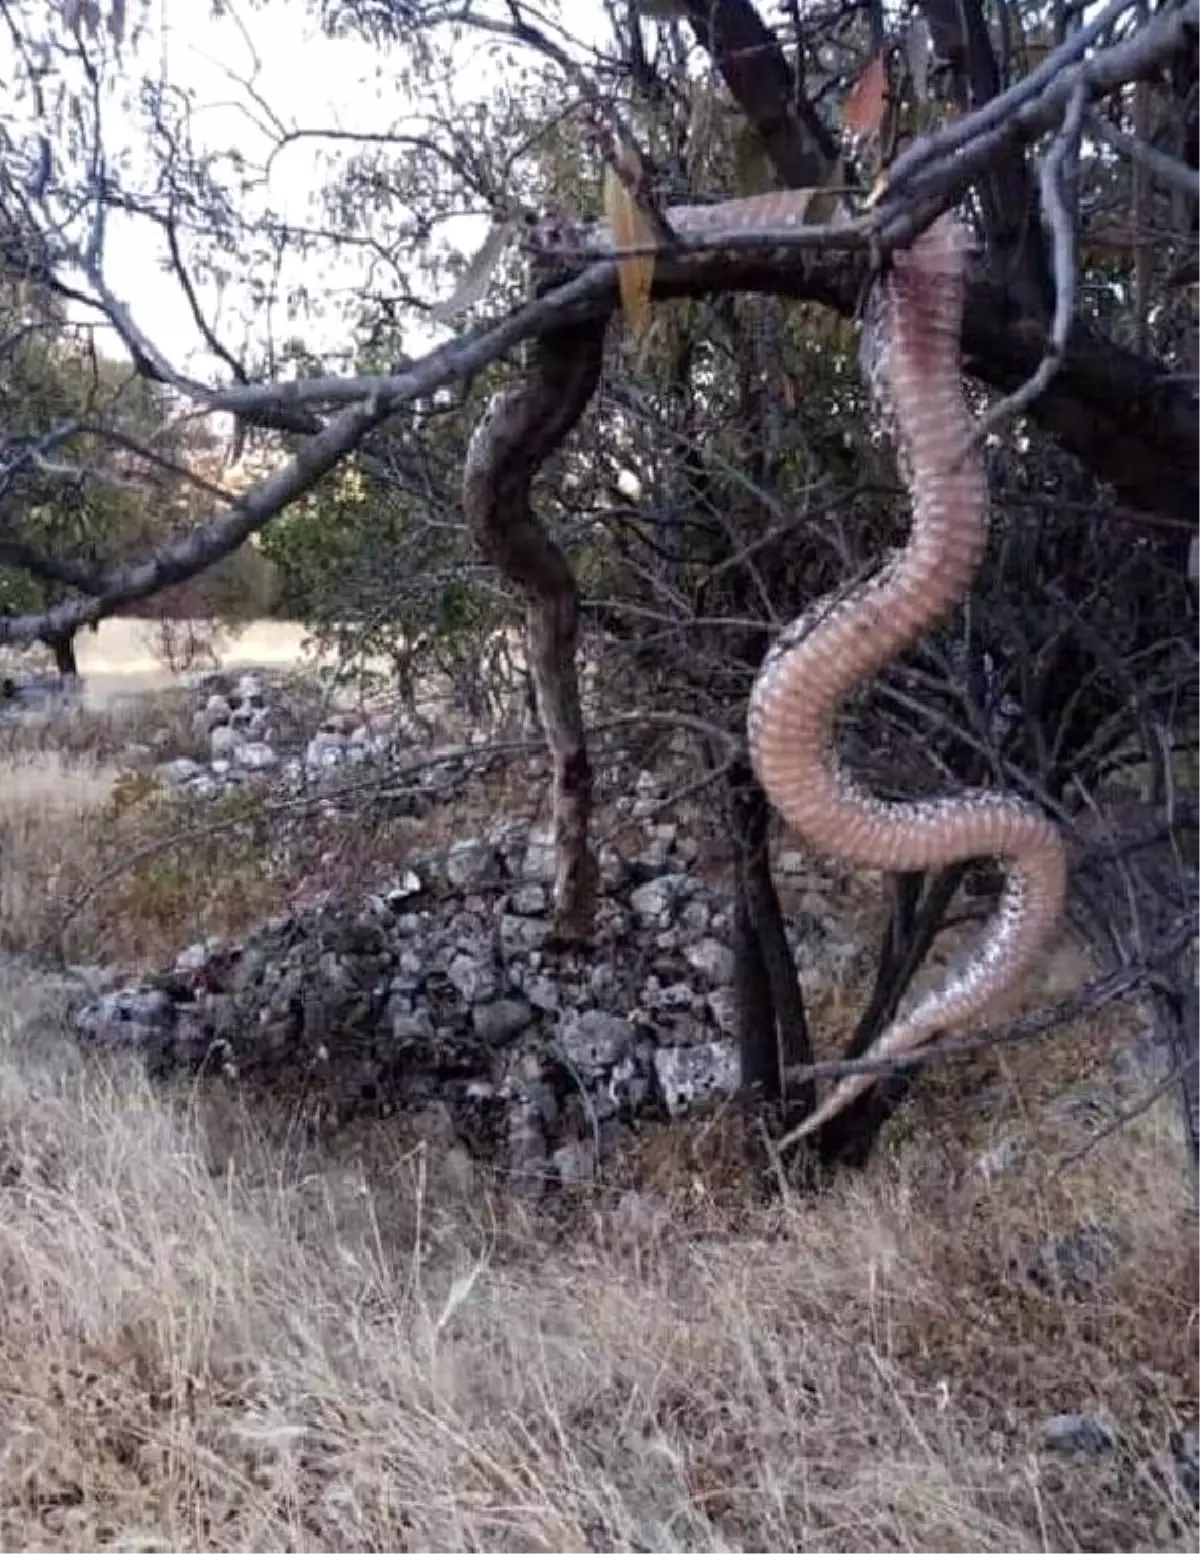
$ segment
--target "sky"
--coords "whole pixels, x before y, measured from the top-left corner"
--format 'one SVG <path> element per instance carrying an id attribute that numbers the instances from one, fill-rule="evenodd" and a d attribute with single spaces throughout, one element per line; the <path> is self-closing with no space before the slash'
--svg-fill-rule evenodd
<path id="1" fill-rule="evenodd" d="M 194 100 L 193 135 L 215 152 L 237 146 L 251 164 L 264 164 L 274 142 L 253 102 L 255 96 L 287 127 L 335 126 L 343 131 L 378 130 L 392 120 L 420 116 L 420 102 L 400 102 L 379 50 L 360 39 L 331 39 L 320 34 L 303 0 L 277 0 L 261 9 L 237 2 L 225 14 L 213 17 L 207 0 L 155 0 L 147 13 L 137 55 L 137 67 L 188 91 Z M 229 375 L 205 350 L 177 281 L 159 267 L 166 254 L 165 242 L 144 219 L 111 217 L 105 247 L 105 278 L 154 345 L 176 366 L 210 379 Z M 270 183 L 270 203 L 293 221 L 312 216 L 310 198 L 328 177 L 327 166 L 317 162 L 317 142 L 302 142 L 276 159 Z M 466 95 L 484 91 L 496 68 L 483 59 L 480 37 L 468 33 L 455 88 Z M 322 320 L 306 320 L 296 331 L 317 351 L 345 347 L 345 329 L 333 310 Z M 146 161 L 134 119 L 110 119 L 106 141 L 123 139 L 137 163 Z M 598 0 L 573 0 L 572 31 L 591 31 L 604 24 Z M 470 252 L 487 234 L 486 222 L 462 223 L 456 235 Z M 241 345 L 244 322 L 227 316 L 229 343 Z M 352 265 L 340 272 L 337 285 L 349 288 L 359 273 Z M 405 343 L 411 352 L 438 338 L 432 334 L 427 341 Z M 276 335 L 288 332 L 282 317 L 275 322 Z M 211 286 L 202 288 L 210 304 L 217 294 Z M 297 268 L 290 279 L 305 278 Z"/>

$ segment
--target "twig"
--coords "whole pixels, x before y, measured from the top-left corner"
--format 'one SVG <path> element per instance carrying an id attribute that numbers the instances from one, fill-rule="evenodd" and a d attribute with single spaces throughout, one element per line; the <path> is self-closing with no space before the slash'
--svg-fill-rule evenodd
<path id="1" fill-rule="evenodd" d="M 1092 980 L 1071 997 L 1020 1020 L 1004 1030 L 946 1039 L 903 1054 L 882 1058 L 830 1059 L 787 1069 L 785 1076 L 789 1083 L 864 1073 L 888 1077 L 900 1072 L 1002 1046 L 1015 1045 L 1039 1037 L 1078 1018 L 1083 1013 L 1094 1012 L 1132 993 L 1155 978 L 1158 966 L 1171 961 L 1196 935 L 1194 919 L 1151 955 L 1140 962 Z"/>
<path id="2" fill-rule="evenodd" d="M 1066 1170 L 1082 1161 L 1104 1142 L 1130 1123 L 1146 1113 L 1200 1061 L 1200 1056 L 1192 1056 L 1177 1065 L 1135 1103 L 1119 1113 L 1094 1134 L 1080 1147 L 1064 1156 L 1052 1171 L 1050 1180 L 1055 1180 Z"/>
<path id="3" fill-rule="evenodd" d="M 1094 109 L 1089 109 L 1085 118 L 1087 128 L 1117 152 L 1141 163 L 1153 176 L 1193 200 L 1200 200 L 1200 174 L 1177 159 L 1161 152 L 1151 145 L 1119 129 Z"/>
<path id="4" fill-rule="evenodd" d="M 1056 298 L 1052 327 L 1043 357 L 1036 371 L 1023 385 L 996 405 L 979 421 L 971 445 L 979 447 L 994 430 L 1023 411 L 1046 390 L 1065 358 L 1076 293 L 1076 239 L 1074 215 L 1067 208 L 1063 187 L 1069 158 L 1073 162 L 1077 156 L 1087 98 L 1086 87 L 1081 79 L 1072 96 L 1061 128 L 1038 172 L 1043 207 L 1051 227 Z"/>

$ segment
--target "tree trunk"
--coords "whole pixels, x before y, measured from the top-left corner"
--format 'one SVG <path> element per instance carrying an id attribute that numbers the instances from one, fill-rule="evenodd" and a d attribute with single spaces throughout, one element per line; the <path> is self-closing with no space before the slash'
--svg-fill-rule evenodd
<path id="1" fill-rule="evenodd" d="M 546 458 L 560 446 L 588 404 L 600 378 L 606 319 L 549 331 L 531 345 L 524 372 L 514 385 L 496 395 L 471 438 L 464 471 L 463 506 L 480 551 L 526 599 L 529 664 L 536 690 L 537 705 L 553 760 L 553 806 L 556 858 L 556 930 L 563 941 L 578 942 L 590 936 L 594 918 L 598 871 L 589 840 L 592 786 L 576 668 L 580 597 L 570 562 L 532 508 L 531 485 Z"/>
<path id="2" fill-rule="evenodd" d="M 746 760 L 737 760 L 730 769 L 727 780 L 728 804 L 735 851 L 734 985 L 737 1002 L 737 1029 L 743 1089 L 777 1107 L 783 1128 L 797 1125 L 812 1108 L 815 1095 L 811 1083 L 788 1088 L 785 1077 L 787 1068 L 812 1062 L 812 1050 L 803 999 L 771 870 L 768 845 L 771 814 L 768 800 Z"/>
<path id="3" fill-rule="evenodd" d="M 53 655 L 57 672 L 63 681 L 73 681 L 78 679 L 78 667 L 75 641 L 77 633 L 73 630 L 66 633 L 58 634 L 48 639 L 47 643 Z"/>

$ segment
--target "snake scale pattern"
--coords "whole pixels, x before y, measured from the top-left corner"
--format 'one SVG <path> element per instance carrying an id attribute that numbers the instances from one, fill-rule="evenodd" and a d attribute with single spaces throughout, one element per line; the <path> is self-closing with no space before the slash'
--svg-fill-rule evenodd
<path id="1" fill-rule="evenodd" d="M 856 867 L 894 872 L 927 871 L 990 855 L 1007 866 L 1003 896 L 983 942 L 967 962 L 897 1015 L 864 1055 L 875 1060 L 902 1054 L 984 1015 L 1017 985 L 1053 934 L 1064 912 L 1067 884 L 1066 848 L 1051 819 L 1014 795 L 982 790 L 928 801 L 885 803 L 861 787 L 838 763 L 833 742 L 833 715 L 847 694 L 880 671 L 966 595 L 981 564 L 987 540 L 987 487 L 982 459 L 972 444 L 973 423 L 961 382 L 960 341 L 966 282 L 967 233 L 953 214 L 945 214 L 894 260 L 873 293 L 864 352 L 868 382 L 881 419 L 893 437 L 914 513 L 907 545 L 880 572 L 852 590 L 814 607 L 782 634 L 759 671 L 747 709 L 751 761 L 775 809 L 812 849 Z M 784 1142 L 791 1143 L 815 1131 L 876 1082 L 871 1074 L 855 1074 L 839 1081 L 822 1104 Z"/>

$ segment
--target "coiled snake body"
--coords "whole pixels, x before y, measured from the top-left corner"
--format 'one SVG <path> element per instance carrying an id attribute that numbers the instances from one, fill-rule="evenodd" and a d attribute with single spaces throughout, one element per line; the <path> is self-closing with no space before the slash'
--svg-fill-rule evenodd
<path id="1" fill-rule="evenodd" d="M 753 686 L 748 713 L 749 749 L 758 778 L 781 817 L 815 850 L 856 866 L 887 871 L 923 871 L 991 855 L 1008 865 L 1002 900 L 983 945 L 968 963 L 901 1013 L 864 1055 L 878 1059 L 906 1052 L 984 1012 L 1025 973 L 1055 928 L 1064 908 L 1067 876 L 1065 845 L 1055 825 L 1039 811 L 1012 795 L 983 791 L 929 801 L 885 803 L 864 790 L 839 765 L 833 749 L 832 716 L 847 693 L 883 668 L 965 595 L 983 558 L 987 529 L 986 484 L 982 460 L 971 444 L 973 425 L 960 380 L 960 335 L 965 291 L 966 233 L 954 216 L 945 214 L 894 261 L 877 290 L 871 386 L 895 438 L 914 509 L 908 544 L 883 571 L 827 606 L 808 611 L 774 645 Z M 816 1130 L 875 1082 L 871 1074 L 845 1077 L 787 1142 Z"/>

